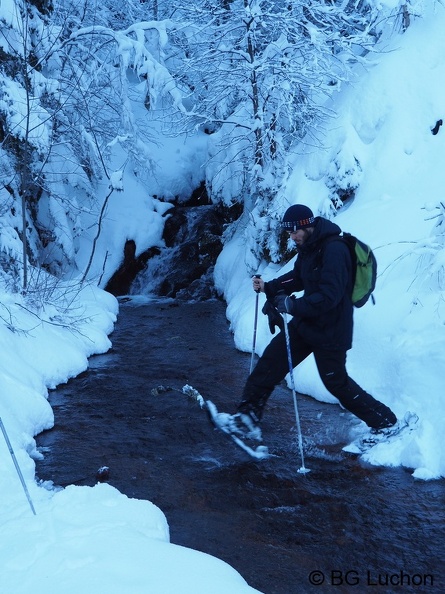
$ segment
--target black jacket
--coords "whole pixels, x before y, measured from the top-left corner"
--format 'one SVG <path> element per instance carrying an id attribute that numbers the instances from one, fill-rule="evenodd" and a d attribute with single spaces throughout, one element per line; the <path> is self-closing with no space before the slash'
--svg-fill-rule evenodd
<path id="1" fill-rule="evenodd" d="M 291 314 L 293 318 L 291 323 L 296 326 L 301 337 L 316 348 L 349 350 L 352 344 L 353 321 L 352 286 L 352 263 L 348 246 L 341 239 L 334 240 L 341 232 L 339 226 L 324 218 L 316 217 L 314 225 L 314 231 L 300 249 L 293 270 L 265 284 L 265 291 L 268 299 L 272 299 L 280 290 L 288 294 L 304 291 L 303 295 L 292 300 Z"/>

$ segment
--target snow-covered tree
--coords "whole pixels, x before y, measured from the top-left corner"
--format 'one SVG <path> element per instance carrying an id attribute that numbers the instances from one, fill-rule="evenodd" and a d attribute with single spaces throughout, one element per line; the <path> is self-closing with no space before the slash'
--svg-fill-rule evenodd
<path id="1" fill-rule="evenodd" d="M 386 15 L 416 15 L 418 1 L 400 0 L 394 10 L 394 2 L 365 0 L 194 0 L 186 4 L 173 0 L 128 0 L 123 7 L 110 0 L 98 4 L 90 0 L 11 0 L 0 5 L 0 130 L 2 223 L 9 231 L 2 233 L 2 259 L 10 261 L 9 270 L 16 281 L 20 269 L 24 288 L 28 285 L 28 262 L 59 274 L 75 264 L 79 236 L 89 226 L 97 229 L 91 235 L 97 238 L 107 196 L 119 189 L 113 181 L 123 177 L 115 173 L 130 165 L 142 183 L 154 165 L 156 141 L 151 128 L 156 119 L 164 121 L 164 130 L 174 134 L 199 128 L 209 132 L 209 156 L 206 172 L 208 190 L 214 201 L 244 203 L 246 234 L 252 239 L 252 269 L 263 255 L 273 260 L 278 257 L 277 223 L 281 214 L 275 201 L 288 175 L 290 156 L 299 142 L 319 144 L 318 131 L 327 115 L 324 101 L 351 77 L 352 68 L 373 50 Z M 338 172 L 345 171 L 345 192 L 354 173 L 339 163 Z"/>
<path id="2" fill-rule="evenodd" d="M 327 115 L 324 106 L 327 98 L 351 78 L 354 65 L 364 61 L 365 54 L 372 50 L 379 36 L 378 23 L 379 10 L 366 2 L 320 0 L 287 2 L 282 0 L 206 0 L 175 7 L 175 17 L 183 23 L 183 27 L 172 32 L 170 43 L 182 51 L 167 62 L 183 90 L 187 89 L 188 124 L 204 127 L 210 134 L 210 156 L 207 171 L 207 186 L 214 200 L 243 202 L 249 218 L 249 235 L 257 236 L 260 229 L 263 241 L 256 244 L 253 264 L 263 254 L 275 260 L 277 251 L 276 222 L 281 214 L 274 211 L 273 200 L 288 175 L 289 156 L 297 141 L 319 143 L 315 130 Z M 265 220 L 273 222 L 269 233 L 263 228 Z"/>
<path id="3" fill-rule="evenodd" d="M 169 23 L 162 21 L 143 21 L 145 10 L 139 2 L 129 0 L 124 10 L 107 0 L 99 5 L 88 0 L 81 3 L 63 0 L 52 2 L 14 0 L 0 12 L 2 60 L 0 75 L 0 111 L 3 184 L 1 191 L 4 208 L 14 220 L 10 223 L 17 233 L 13 260 L 21 262 L 23 289 L 28 285 L 28 262 L 59 274 L 74 264 L 77 237 L 83 232 L 81 216 L 91 212 L 90 224 L 100 226 L 99 218 L 103 212 L 103 199 L 116 189 L 114 168 L 122 169 L 129 162 L 140 171 L 149 169 L 152 161 L 150 130 L 146 122 L 136 121 L 133 105 L 155 105 L 161 95 L 168 94 L 171 103 L 182 109 L 181 97 L 172 78 L 162 62 L 163 45 L 166 41 Z M 98 183 L 110 187 L 104 192 L 98 190 Z M 120 153 L 120 161 L 117 165 L 112 158 Z M 22 254 L 17 250 L 21 239 L 23 246 Z"/>
<path id="4" fill-rule="evenodd" d="M 40 100 L 47 90 L 46 80 L 41 69 L 40 55 L 48 38 L 44 32 L 51 1 L 31 2 L 10 2 L 1 12 L 0 45 L 1 49 L 0 84 L 0 131 L 2 171 L 2 182 L 1 191 L 4 217 L 3 224 L 11 230 L 2 236 L 2 261 L 21 262 L 23 289 L 28 287 L 28 256 L 36 261 L 38 248 L 38 237 L 31 222 L 41 195 L 41 163 L 49 148 L 50 131 L 49 116 Z M 18 247 L 21 239 L 22 251 Z M 12 268 L 17 271 L 21 266 Z"/>

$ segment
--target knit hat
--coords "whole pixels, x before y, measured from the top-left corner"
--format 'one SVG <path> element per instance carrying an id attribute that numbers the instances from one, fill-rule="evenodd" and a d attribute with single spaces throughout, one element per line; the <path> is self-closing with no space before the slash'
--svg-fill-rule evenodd
<path id="1" fill-rule="evenodd" d="M 281 225 L 282 228 L 288 231 L 296 231 L 300 229 L 314 225 L 315 219 L 313 213 L 306 205 L 294 205 L 288 208 L 284 215 Z"/>

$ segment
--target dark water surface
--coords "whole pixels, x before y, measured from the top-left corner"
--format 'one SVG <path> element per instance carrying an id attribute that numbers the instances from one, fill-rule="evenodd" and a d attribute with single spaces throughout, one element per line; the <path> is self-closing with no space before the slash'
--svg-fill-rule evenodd
<path id="1" fill-rule="evenodd" d="M 280 456 L 259 462 L 249 458 L 224 435 L 215 431 L 198 405 L 179 391 L 186 383 L 212 399 L 223 409 L 233 413 L 250 366 L 250 355 L 236 351 L 225 316 L 225 305 L 217 301 L 189 304 L 167 302 L 123 303 L 109 353 L 91 358 L 90 370 L 51 393 L 50 401 L 55 413 L 55 428 L 37 437 L 38 446 L 45 450 L 45 459 L 37 463 L 37 477 L 62 485 L 95 485 L 99 467 L 109 466 L 108 482 L 130 497 L 148 499 L 160 507 L 169 521 L 172 542 L 206 552 L 228 562 L 254 587 L 267 594 L 355 593 L 372 592 L 377 594 L 445 592 L 445 505 L 445 481 L 425 482 L 415 481 L 408 470 L 369 467 L 342 451 L 352 419 L 339 408 L 299 396 L 299 407 L 305 442 L 306 465 L 312 471 L 304 476 L 296 471 L 301 467 L 294 429 L 295 421 L 291 392 L 280 386 L 272 397 L 263 422 L 263 435 L 270 449 Z"/>

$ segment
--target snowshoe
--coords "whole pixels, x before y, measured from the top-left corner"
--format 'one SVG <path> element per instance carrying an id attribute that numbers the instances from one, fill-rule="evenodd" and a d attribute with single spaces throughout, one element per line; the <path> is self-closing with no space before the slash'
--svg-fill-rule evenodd
<path id="1" fill-rule="evenodd" d="M 230 436 L 233 441 L 237 445 L 252 457 L 258 459 L 264 459 L 270 457 L 267 446 L 255 444 L 262 441 L 261 432 L 260 428 L 254 424 L 249 415 L 239 413 L 232 415 L 218 411 L 215 405 L 210 400 L 206 400 L 206 409 L 210 420 L 215 427 L 224 433 Z"/>

